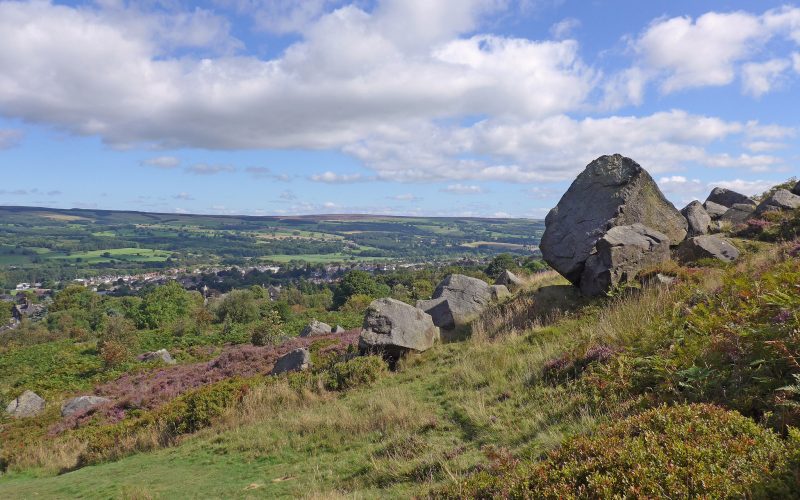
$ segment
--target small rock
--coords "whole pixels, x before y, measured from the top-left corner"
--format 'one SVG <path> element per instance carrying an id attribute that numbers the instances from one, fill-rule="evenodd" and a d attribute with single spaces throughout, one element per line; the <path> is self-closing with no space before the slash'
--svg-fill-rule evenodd
<path id="1" fill-rule="evenodd" d="M 678 246 L 675 252 L 678 260 L 683 263 L 693 262 L 705 258 L 711 258 L 726 262 L 730 262 L 736 260 L 739 255 L 739 250 L 727 240 L 713 235 L 703 235 L 688 239 Z"/>
<path id="2" fill-rule="evenodd" d="M 695 199 L 680 211 L 688 221 L 688 236 L 695 236 L 709 233 L 708 232 L 712 221 L 710 216 L 700 202 Z"/>
<path id="3" fill-rule="evenodd" d="M 6 408 L 7 413 L 16 418 L 33 417 L 43 412 L 45 408 L 45 400 L 35 393 L 29 390 L 26 390 L 19 396 L 8 404 Z"/>
<path id="4" fill-rule="evenodd" d="M 332 334 L 332 329 L 330 325 L 321 322 L 315 319 L 310 322 L 302 331 L 300 334 L 300 337 L 305 337 Z"/>
<path id="5" fill-rule="evenodd" d="M 727 212 L 728 208 L 724 206 L 710 201 L 706 201 L 703 205 L 704 208 L 712 220 L 717 220 L 721 217 Z"/>
<path id="6" fill-rule="evenodd" d="M 171 356 L 169 352 L 165 349 L 160 349 L 160 350 L 151 352 L 147 352 L 143 354 L 139 355 L 137 359 L 142 362 L 148 362 L 155 361 L 159 360 L 167 364 L 175 364 L 176 362 Z"/>
<path id="7" fill-rule="evenodd" d="M 776 211 L 792 210 L 800 207 L 800 196 L 797 195 L 785 189 L 778 190 L 761 202 L 754 211 L 754 215 L 759 216 L 767 212 Z"/>
<path id="8" fill-rule="evenodd" d="M 753 214 L 756 206 L 748 204 L 734 204 L 731 208 L 726 211 L 724 215 L 720 218 L 720 222 L 728 222 L 734 225 L 745 223 Z"/>
<path id="9" fill-rule="evenodd" d="M 309 367 L 310 361 L 310 354 L 308 350 L 304 348 L 298 348 L 284 355 L 277 360 L 271 372 L 272 375 L 288 372 L 303 371 Z"/>
<path id="10" fill-rule="evenodd" d="M 707 199 L 706 202 L 711 202 L 730 208 L 737 204 L 745 204 L 755 207 L 757 203 L 745 195 L 739 193 L 725 188 L 717 187 L 712 190 Z"/>
<path id="11" fill-rule="evenodd" d="M 336 325 L 336 326 L 332 331 L 332 333 L 337 334 L 341 334 L 346 332 L 346 329 L 340 325 Z"/>
<path id="12" fill-rule="evenodd" d="M 515 289 L 524 285 L 524 281 L 509 270 L 505 270 L 497 279 L 494 284 L 497 285 L 502 285 L 506 286 L 510 290 Z"/>
<path id="13" fill-rule="evenodd" d="M 374 300 L 368 308 L 359 340 L 359 349 L 363 352 L 381 352 L 390 358 L 397 359 L 410 350 L 421 352 L 431 348 L 440 336 L 439 328 L 436 327 L 430 315 L 419 309 L 397 300 L 389 298 Z"/>
<path id="14" fill-rule="evenodd" d="M 488 305 L 492 298 L 490 286 L 485 282 L 479 279 L 457 274 L 446 277 L 437 287 L 431 300 L 419 300 L 416 306 L 432 316 L 435 326 L 449 330 L 465 325 L 481 313 Z"/>
<path id="15" fill-rule="evenodd" d="M 489 288 L 491 288 L 491 298 L 496 301 L 511 295 L 511 293 L 508 288 L 504 285 L 493 285 Z"/>
<path id="16" fill-rule="evenodd" d="M 107 398 L 98 396 L 80 396 L 68 400 L 62 405 L 61 412 L 62 417 L 70 416 L 76 413 L 85 411 L 91 408 L 104 403 L 110 402 L 111 400 Z"/>

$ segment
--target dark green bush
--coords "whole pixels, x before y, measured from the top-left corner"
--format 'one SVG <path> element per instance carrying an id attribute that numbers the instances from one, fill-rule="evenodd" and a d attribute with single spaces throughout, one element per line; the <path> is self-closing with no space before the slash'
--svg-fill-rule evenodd
<path id="1" fill-rule="evenodd" d="M 377 356 L 365 356 L 354 358 L 350 360 L 334 364 L 329 371 L 329 376 L 326 385 L 329 390 L 345 390 L 360 386 L 369 385 L 373 383 L 385 375 L 388 371 L 388 367 L 381 357 Z"/>

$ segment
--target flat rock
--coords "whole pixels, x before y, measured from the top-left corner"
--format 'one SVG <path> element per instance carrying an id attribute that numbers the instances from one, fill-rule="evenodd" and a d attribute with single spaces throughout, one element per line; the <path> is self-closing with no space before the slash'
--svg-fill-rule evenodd
<path id="1" fill-rule="evenodd" d="M 310 322 L 300 333 L 300 337 L 305 337 L 331 334 L 332 330 L 331 326 L 315 319 Z"/>
<path id="2" fill-rule="evenodd" d="M 712 220 L 709 214 L 700 202 L 696 200 L 690 203 L 681 210 L 681 214 L 687 219 L 688 225 L 688 236 L 695 236 L 709 233 Z"/>
<path id="3" fill-rule="evenodd" d="M 641 166 L 631 159 L 616 154 L 609 156 L 603 156 L 591 162 L 572 184 L 554 209 L 549 212 L 545 220 L 546 227 L 540 246 L 545 261 L 573 284 L 580 285 L 586 261 L 595 251 L 595 244 L 614 226 L 627 226 L 639 223 L 667 236 L 671 245 L 677 245 L 686 237 L 688 226 L 686 219 L 664 196 L 653 179 Z"/>
<path id="4" fill-rule="evenodd" d="M 784 189 L 780 189 L 761 202 L 756 208 L 752 215 L 759 216 L 767 212 L 776 211 L 792 210 L 800 207 L 800 196 L 794 194 L 788 190 Z"/>
<path id="5" fill-rule="evenodd" d="M 580 283 L 581 292 L 587 296 L 596 296 L 604 294 L 617 285 L 633 281 L 641 269 L 670 259 L 670 239 L 664 234 L 640 224 L 634 224 L 627 226 L 618 226 L 610 229 L 596 244 L 596 251 L 587 260 Z"/>
<path id="6" fill-rule="evenodd" d="M 482 312 L 488 305 L 492 298 L 491 288 L 487 283 L 479 279 L 457 274 L 453 274 L 447 277 L 439 284 L 430 300 L 421 300 L 417 302 L 417 308 L 421 309 L 430 314 L 436 326 L 448 330 L 467 324 Z"/>
<path id="7" fill-rule="evenodd" d="M 112 401 L 109 399 L 104 397 L 88 395 L 90 396 L 81 396 L 69 399 L 62 405 L 61 412 L 62 417 L 66 417 L 81 412 L 88 410 L 98 405 Z"/>
<path id="8" fill-rule="evenodd" d="M 739 256 L 739 250 L 726 239 L 713 235 L 704 235 L 690 238 L 677 247 L 675 253 L 677 259 L 684 264 L 706 258 L 717 259 L 721 261 L 730 262 L 736 260 Z"/>
<path id="9" fill-rule="evenodd" d="M 7 413 L 16 418 L 33 417 L 43 412 L 46 404 L 45 400 L 32 391 L 26 390 L 19 396 L 13 400 L 7 405 L 6 410 Z"/>
<path id="10" fill-rule="evenodd" d="M 491 291 L 491 296 L 492 300 L 499 300 L 503 298 L 512 295 L 508 288 L 504 285 L 493 285 L 490 287 Z"/>
<path id="11" fill-rule="evenodd" d="M 272 375 L 289 372 L 303 371 L 309 368 L 310 362 L 310 352 L 305 348 L 298 348 L 280 357 L 276 362 L 271 372 Z"/>
<path id="12" fill-rule="evenodd" d="M 524 285 L 524 281 L 512 272 L 506 269 L 496 280 L 494 284 L 497 285 L 504 285 L 510 290 L 518 288 Z"/>
<path id="13" fill-rule="evenodd" d="M 727 222 L 736 225 L 745 223 L 753 214 L 755 210 L 755 206 L 750 204 L 734 204 L 731 208 L 730 207 L 719 220 L 721 222 Z"/>
<path id="14" fill-rule="evenodd" d="M 165 349 L 160 349 L 160 350 L 151 352 L 147 352 L 139 355 L 137 359 L 142 362 L 159 361 L 159 360 L 167 364 L 175 364 L 176 362 L 171 356 L 169 352 Z"/>
<path id="15" fill-rule="evenodd" d="M 702 205 L 712 220 L 717 220 L 725 214 L 729 208 L 714 202 L 707 201 Z"/>
<path id="16" fill-rule="evenodd" d="M 422 352 L 432 347 L 440 335 L 439 328 L 435 325 L 431 316 L 422 310 L 392 298 L 384 298 L 373 301 L 366 312 L 359 341 L 359 349 L 363 352 L 380 352 L 388 357 L 396 359 L 410 351 Z"/>
<path id="17" fill-rule="evenodd" d="M 746 204 L 755 207 L 757 203 L 745 195 L 725 188 L 717 187 L 712 190 L 707 199 L 706 202 L 711 202 L 730 208 L 737 204 Z"/>

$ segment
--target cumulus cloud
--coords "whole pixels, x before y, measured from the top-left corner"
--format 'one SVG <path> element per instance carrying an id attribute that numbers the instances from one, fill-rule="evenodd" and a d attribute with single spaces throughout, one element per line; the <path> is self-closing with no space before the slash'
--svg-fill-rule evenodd
<path id="1" fill-rule="evenodd" d="M 23 135 L 22 131 L 18 130 L 0 129 L 0 150 L 9 149 L 18 145 L 22 139 Z"/>
<path id="2" fill-rule="evenodd" d="M 685 197 L 688 195 L 695 195 L 705 190 L 706 186 L 698 179 L 688 179 L 687 177 L 678 175 L 660 177 L 657 182 L 657 183 L 662 191 L 667 194 L 679 194 Z"/>
<path id="3" fill-rule="evenodd" d="M 342 174 L 329 171 L 319 174 L 314 174 L 309 177 L 310 181 L 332 184 L 341 184 L 361 182 L 372 180 L 371 178 L 366 177 L 359 173 L 349 174 Z"/>
<path id="4" fill-rule="evenodd" d="M 398 201 L 410 202 L 420 200 L 421 198 L 411 193 L 403 193 L 405 194 L 400 194 L 392 196 L 389 198 Z"/>
<path id="5" fill-rule="evenodd" d="M 550 29 L 550 34 L 556 39 L 562 39 L 571 36 L 572 32 L 581 26 L 581 20 L 574 18 L 566 18 L 552 25 Z"/>
<path id="6" fill-rule="evenodd" d="M 216 165 L 201 163 L 197 163 L 186 168 L 186 172 L 196 175 L 215 175 L 221 173 L 229 172 L 233 172 L 236 170 L 235 167 L 228 165 Z"/>
<path id="7" fill-rule="evenodd" d="M 440 189 L 441 193 L 442 192 L 461 195 L 468 194 L 480 194 L 484 192 L 483 187 L 476 185 L 452 184 Z"/>
<path id="8" fill-rule="evenodd" d="M 181 163 L 179 159 L 175 157 L 171 156 L 161 156 L 141 161 L 142 165 L 147 166 L 163 169 L 170 169 L 178 167 Z"/>
<path id="9" fill-rule="evenodd" d="M 791 65 L 791 61 L 787 59 L 773 59 L 764 62 L 744 64 L 742 68 L 742 83 L 744 92 L 755 97 L 759 97 L 769 92 L 778 85 L 782 79 L 782 75 Z"/>

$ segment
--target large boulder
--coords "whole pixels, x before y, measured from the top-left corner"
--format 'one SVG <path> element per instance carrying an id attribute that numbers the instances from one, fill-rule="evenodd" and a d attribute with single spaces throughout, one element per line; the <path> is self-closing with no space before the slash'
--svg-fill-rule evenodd
<path id="1" fill-rule="evenodd" d="M 746 222 L 753 214 L 755 210 L 755 206 L 751 204 L 735 204 L 727 210 L 719 220 L 721 222 L 727 222 L 733 225 L 742 224 Z"/>
<path id="2" fill-rule="evenodd" d="M 509 270 L 505 270 L 495 281 L 494 285 L 503 285 L 510 290 L 518 288 L 524 285 L 524 281 L 516 275 Z"/>
<path id="3" fill-rule="evenodd" d="M 690 263 L 704 258 L 715 259 L 726 262 L 730 262 L 736 260 L 739 255 L 739 250 L 726 239 L 712 235 L 703 235 L 688 239 L 678 246 L 675 252 L 676 258 L 683 263 Z"/>
<path id="4" fill-rule="evenodd" d="M 484 310 L 492 299 L 491 287 L 485 282 L 479 279 L 457 274 L 453 274 L 445 278 L 437 287 L 431 300 L 419 300 L 416 306 L 432 316 L 435 326 L 445 329 L 450 330 L 467 324 Z"/>
<path id="5" fill-rule="evenodd" d="M 363 352 L 379 352 L 390 358 L 397 359 L 408 351 L 416 351 L 421 352 L 431 348 L 439 338 L 439 328 L 435 326 L 430 315 L 419 309 L 392 298 L 384 298 L 373 301 L 367 310 L 359 340 L 359 349 Z"/>
<path id="6" fill-rule="evenodd" d="M 798 182 L 794 187 L 792 190 L 792 193 L 796 195 L 800 195 L 800 182 Z"/>
<path id="7" fill-rule="evenodd" d="M 710 228 L 712 220 L 709 214 L 700 202 L 696 200 L 690 203 L 680 211 L 687 220 L 688 224 L 688 235 L 693 236 L 707 234 Z"/>
<path id="8" fill-rule="evenodd" d="M 746 204 L 755 207 L 756 203 L 751 199 L 745 195 L 739 193 L 725 188 L 717 187 L 712 190 L 707 199 L 706 202 L 710 202 L 730 208 L 737 204 Z"/>
<path id="9" fill-rule="evenodd" d="M 310 364 L 310 354 L 307 348 L 298 348 L 284 355 L 277 360 L 271 372 L 274 375 L 282 373 L 300 371 L 306 370 Z"/>
<path id="10" fill-rule="evenodd" d="M 44 399 L 37 394 L 29 390 L 26 390 L 20 395 L 8 404 L 6 408 L 7 413 L 16 418 L 33 417 L 43 412 L 46 404 Z"/>
<path id="11" fill-rule="evenodd" d="M 167 364 L 175 364 L 176 362 L 171 356 L 169 352 L 165 349 L 161 349 L 156 351 L 144 353 L 138 356 L 138 360 L 142 362 L 160 361 Z"/>
<path id="12" fill-rule="evenodd" d="M 703 205 L 703 207 L 711 218 L 712 220 L 716 221 L 721 217 L 727 212 L 729 208 L 714 202 L 706 201 Z"/>
<path id="13" fill-rule="evenodd" d="M 591 162 L 572 184 L 554 209 L 549 212 L 545 220 L 546 226 L 540 246 L 545 261 L 574 284 L 579 285 L 584 272 L 585 262 L 594 251 L 596 242 L 611 228 L 639 223 L 666 235 L 671 245 L 677 245 L 686 237 L 688 224 L 685 218 L 664 196 L 653 179 L 641 166 L 631 159 L 617 154 L 609 156 L 603 156 Z"/>
<path id="14" fill-rule="evenodd" d="M 759 216 L 767 212 L 774 211 L 792 210 L 800 207 L 800 196 L 794 194 L 788 190 L 784 189 L 780 189 L 762 201 L 756 208 L 752 215 Z"/>
<path id="15" fill-rule="evenodd" d="M 587 259 L 580 282 L 581 292 L 587 296 L 603 295 L 616 285 L 633 281 L 639 271 L 645 267 L 657 264 L 670 259 L 670 240 L 666 235 L 641 224 L 612 227 L 596 244 L 596 251 Z"/>
<path id="16" fill-rule="evenodd" d="M 68 400 L 62 405 L 61 414 L 63 417 L 67 417 L 77 413 L 85 411 L 102 404 L 110 402 L 111 400 L 107 398 L 98 396 L 79 396 Z"/>
<path id="17" fill-rule="evenodd" d="M 332 332 L 332 327 L 327 324 L 314 319 L 300 332 L 300 337 L 306 337 L 331 334 Z"/>

